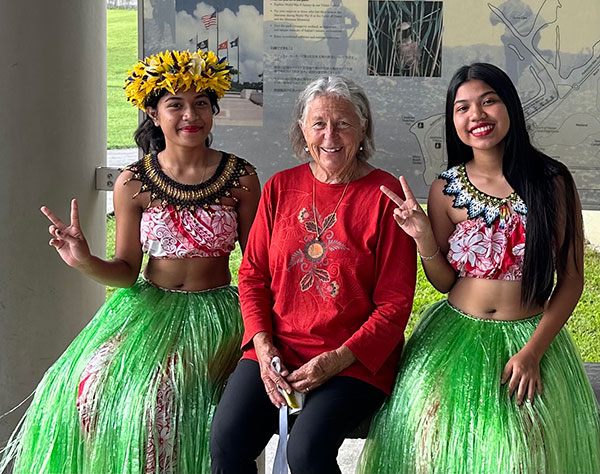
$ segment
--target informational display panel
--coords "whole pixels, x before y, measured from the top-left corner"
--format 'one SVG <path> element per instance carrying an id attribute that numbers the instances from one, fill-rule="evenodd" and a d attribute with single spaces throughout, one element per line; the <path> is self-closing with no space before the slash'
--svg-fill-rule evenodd
<path id="1" fill-rule="evenodd" d="M 430 184 L 446 166 L 444 146 L 444 100 L 449 79 L 459 66 L 477 61 L 492 62 L 505 70 L 518 87 L 533 142 L 538 148 L 568 165 L 574 175 L 585 209 L 600 209 L 600 27 L 600 2 L 596 0 L 446 0 L 442 1 L 398 0 L 142 0 L 144 56 L 169 48 L 188 49 L 209 48 L 227 56 L 235 70 L 233 90 L 221 101 L 222 112 L 216 117 L 215 146 L 242 156 L 256 165 L 263 181 L 277 171 L 298 164 L 287 139 L 293 105 L 299 92 L 315 77 L 332 74 L 348 76 L 365 88 L 373 109 L 377 152 L 371 163 L 396 175 L 404 174 L 419 198 L 425 198 Z"/>

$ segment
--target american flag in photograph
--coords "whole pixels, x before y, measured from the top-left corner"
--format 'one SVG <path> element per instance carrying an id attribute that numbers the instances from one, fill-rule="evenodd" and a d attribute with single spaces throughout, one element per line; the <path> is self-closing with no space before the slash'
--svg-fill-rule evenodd
<path id="1" fill-rule="evenodd" d="M 212 14 L 208 15 L 208 14 L 201 17 L 202 22 L 203 22 L 206 29 L 209 29 L 211 25 L 212 26 L 217 24 L 216 12 L 215 10 Z"/>

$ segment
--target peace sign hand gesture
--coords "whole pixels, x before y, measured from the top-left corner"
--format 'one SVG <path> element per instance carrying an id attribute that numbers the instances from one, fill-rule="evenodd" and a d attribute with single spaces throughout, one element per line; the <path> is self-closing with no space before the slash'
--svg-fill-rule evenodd
<path id="1" fill-rule="evenodd" d="M 417 241 L 427 234 L 431 232 L 431 226 L 427 216 L 415 198 L 404 177 L 400 176 L 399 180 L 405 197 L 405 200 L 385 186 L 381 186 L 380 190 L 398 206 L 394 211 L 394 218 L 400 228 L 410 236 Z"/>
<path id="2" fill-rule="evenodd" d="M 41 212 L 53 223 L 49 227 L 49 232 L 53 237 L 48 243 L 55 248 L 63 260 L 70 266 L 76 268 L 80 268 L 92 258 L 89 247 L 80 227 L 77 199 L 73 199 L 71 203 L 71 224 L 67 226 L 46 206 L 41 207 Z"/>

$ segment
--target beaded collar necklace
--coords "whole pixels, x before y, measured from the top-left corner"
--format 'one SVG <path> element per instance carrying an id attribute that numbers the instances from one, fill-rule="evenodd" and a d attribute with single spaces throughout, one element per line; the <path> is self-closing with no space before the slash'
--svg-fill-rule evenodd
<path id="1" fill-rule="evenodd" d="M 440 174 L 440 178 L 443 178 L 448 182 L 443 189 L 443 194 L 454 196 L 453 207 L 467 209 L 469 219 L 473 219 L 479 216 L 483 217 L 487 227 L 489 227 L 498 220 L 500 220 L 499 227 L 503 228 L 512 209 L 516 213 L 523 215 L 527 215 L 527 207 L 525 203 L 517 193 L 513 191 L 508 197 L 502 198 L 491 196 L 481 191 L 474 186 L 468 177 L 464 163 L 447 170 Z"/>
<path id="2" fill-rule="evenodd" d="M 232 195 L 231 190 L 235 188 L 240 188 L 248 191 L 248 188 L 240 183 L 239 177 L 256 174 L 253 170 L 248 172 L 247 167 L 255 168 L 248 162 L 234 155 L 222 152 L 222 157 L 214 174 L 208 179 L 202 183 L 190 185 L 177 182 L 164 173 L 160 166 L 156 155 L 148 154 L 139 161 L 128 166 L 124 169 L 133 172 L 132 177 L 125 181 L 124 185 L 133 180 L 141 182 L 141 189 L 132 197 L 134 198 L 141 193 L 149 192 L 149 199 L 146 209 L 150 208 L 154 201 L 159 200 L 161 206 L 165 207 L 171 204 L 176 210 L 187 209 L 192 211 L 200 207 L 207 209 L 214 204 L 220 204 L 224 197 L 230 198 L 237 202 L 237 198 Z"/>

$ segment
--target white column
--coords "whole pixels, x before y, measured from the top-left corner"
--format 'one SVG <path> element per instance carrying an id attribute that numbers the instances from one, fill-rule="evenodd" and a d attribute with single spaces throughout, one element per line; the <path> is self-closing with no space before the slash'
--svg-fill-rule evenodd
<path id="1" fill-rule="evenodd" d="M 106 0 L 0 0 L 0 43 L 2 51 L 0 70 L 0 408 L 0 414 L 9 410 L 32 392 L 43 374 L 93 315 L 104 299 L 104 288 L 65 265 L 49 243 L 48 222 L 38 209 L 42 204 L 47 205 L 65 219 L 69 219 L 69 202 L 73 196 L 79 200 L 83 228 L 95 255 L 105 256 L 105 195 L 94 190 L 94 168 L 106 162 Z M 0 421 L 0 442 L 4 443 L 19 417 L 17 413 Z"/>

